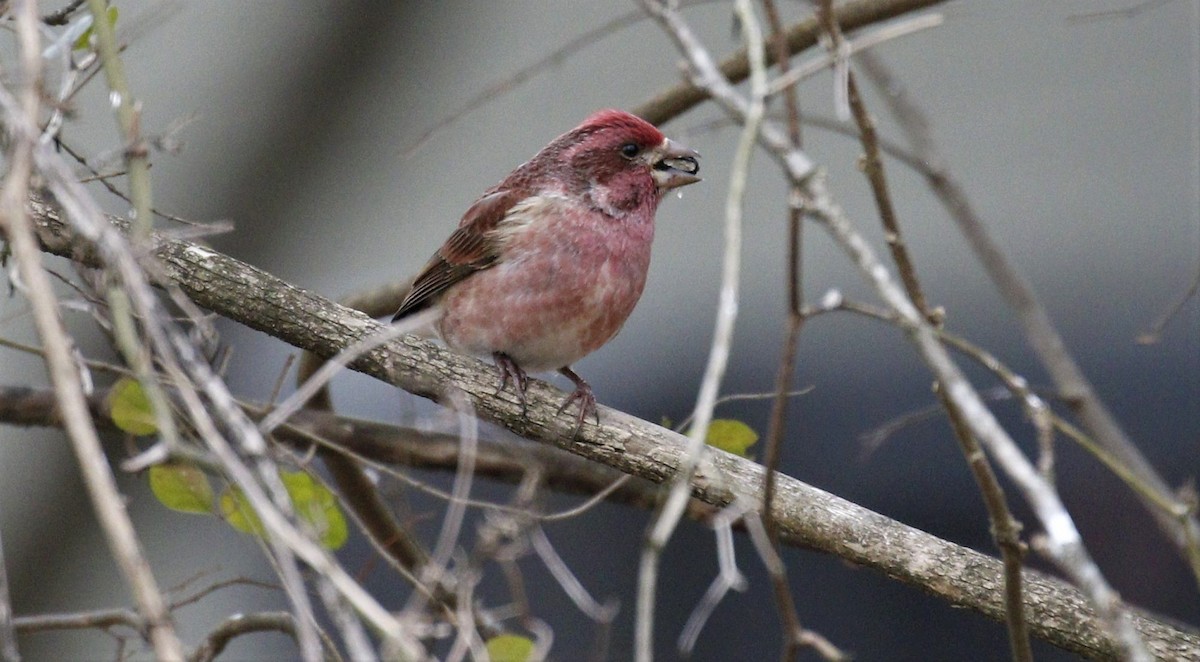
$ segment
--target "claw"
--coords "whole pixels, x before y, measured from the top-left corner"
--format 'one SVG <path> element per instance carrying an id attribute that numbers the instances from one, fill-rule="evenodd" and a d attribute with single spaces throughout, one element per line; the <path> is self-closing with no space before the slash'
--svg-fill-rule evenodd
<path id="1" fill-rule="evenodd" d="M 558 409 L 558 413 L 562 413 L 575 402 L 579 401 L 579 411 L 573 437 L 577 437 L 585 420 L 590 413 L 599 425 L 599 420 L 595 397 L 589 384 L 567 366 L 559 369 L 560 373 L 568 378 L 575 384 L 576 388 L 566 399 Z"/>
<path id="2" fill-rule="evenodd" d="M 511 378 L 522 409 L 522 416 L 527 413 L 526 393 L 528 378 L 523 369 L 507 355 L 501 352 L 494 352 L 493 357 L 494 363 L 500 372 L 501 378 L 497 393 L 498 394 L 504 390 Z"/>

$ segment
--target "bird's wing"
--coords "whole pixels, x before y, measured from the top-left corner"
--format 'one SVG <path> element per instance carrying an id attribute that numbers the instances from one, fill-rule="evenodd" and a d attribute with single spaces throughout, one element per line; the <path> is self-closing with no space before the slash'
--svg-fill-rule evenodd
<path id="1" fill-rule="evenodd" d="M 393 317 L 395 321 L 428 307 L 450 287 L 476 272 L 492 266 L 499 257 L 498 247 L 491 231 L 499 224 L 509 211 L 523 196 L 509 188 L 493 192 L 480 198 L 465 212 L 458 227 L 426 265 L 414 281 L 410 291 Z"/>

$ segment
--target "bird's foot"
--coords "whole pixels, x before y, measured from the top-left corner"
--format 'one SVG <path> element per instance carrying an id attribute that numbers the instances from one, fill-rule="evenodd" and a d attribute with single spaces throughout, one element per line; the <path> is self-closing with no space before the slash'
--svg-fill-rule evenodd
<path id="1" fill-rule="evenodd" d="M 526 393 L 528 378 L 524 370 L 509 356 L 501 352 L 494 352 L 493 357 L 494 363 L 500 372 L 501 378 L 497 394 L 503 391 L 511 379 L 522 408 L 522 416 L 527 412 Z"/>
<path id="2" fill-rule="evenodd" d="M 566 376 L 575 384 L 576 388 L 567 398 L 557 410 L 560 414 L 578 400 L 579 406 L 579 411 L 573 437 L 577 437 L 586 418 L 590 415 L 594 417 L 597 424 L 599 424 L 599 420 L 595 397 L 589 384 L 567 366 L 559 369 L 560 374 Z"/>

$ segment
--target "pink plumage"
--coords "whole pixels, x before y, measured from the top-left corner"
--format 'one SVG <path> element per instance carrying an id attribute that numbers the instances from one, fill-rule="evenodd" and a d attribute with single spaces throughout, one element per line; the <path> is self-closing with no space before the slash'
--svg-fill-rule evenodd
<path id="1" fill-rule="evenodd" d="M 570 364 L 606 344 L 620 329 L 641 296 L 649 264 L 656 208 L 667 190 L 699 181 L 697 153 L 665 138 L 652 124 L 622 110 L 601 110 L 555 140 L 489 190 L 467 210 L 456 229 L 421 272 L 393 320 L 397 320 L 424 308 L 436 308 L 434 330 L 449 347 L 464 353 L 492 356 L 502 373 L 501 389 L 511 380 L 524 403 L 525 373 L 557 369 L 577 386 L 560 410 L 579 400 L 576 432 L 596 405 L 590 386 L 570 369 Z"/>

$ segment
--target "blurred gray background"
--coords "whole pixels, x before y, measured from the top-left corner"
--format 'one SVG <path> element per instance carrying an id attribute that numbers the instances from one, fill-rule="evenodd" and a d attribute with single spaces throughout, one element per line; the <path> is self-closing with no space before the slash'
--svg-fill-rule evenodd
<path id="1" fill-rule="evenodd" d="M 144 107 L 143 129 L 160 132 L 185 119 L 182 153 L 154 157 L 155 206 L 195 220 L 231 219 L 237 231 L 214 239 L 215 247 L 331 298 L 410 275 L 423 264 L 477 194 L 597 107 L 633 107 L 677 80 L 679 55 L 648 20 L 609 35 L 462 117 L 414 148 L 420 136 L 476 95 L 580 35 L 636 7 L 632 2 L 419 2 L 304 0 L 167 2 L 119 2 L 129 78 Z M 1054 2 L 953 2 L 940 6 L 945 25 L 877 48 L 928 114 L 942 151 L 1001 245 L 1034 284 L 1071 349 L 1132 437 L 1174 486 L 1195 478 L 1200 463 L 1200 306 L 1193 300 L 1154 346 L 1138 346 L 1133 339 L 1187 286 L 1200 264 L 1197 46 L 1199 2 L 1149 3 L 1141 12 L 1086 22 L 1071 17 L 1137 3 L 1074 0 Z M 814 389 L 792 403 L 784 462 L 787 473 L 929 532 L 993 554 L 983 507 L 943 420 L 908 427 L 875 453 L 865 453 L 859 434 L 931 403 L 928 374 L 898 331 L 856 317 L 824 317 L 807 325 L 801 340 L 796 385 Z M 703 153 L 704 183 L 663 204 L 648 291 L 620 337 L 575 367 L 591 381 L 601 402 L 650 420 L 681 419 L 691 408 L 710 342 L 720 266 L 722 210 L 735 131 L 704 129 L 721 114 L 707 104 L 663 127 Z M 68 446 L 59 432 L 0 427 L 0 525 L 17 614 L 130 605 L 85 499 Z M 1007 659 L 1004 627 L 828 557 L 791 549 L 785 556 L 803 621 L 861 659 Z M 1130 602 L 1193 624 L 1200 622 L 1196 584 L 1127 489 L 1065 441 L 1060 444 L 1059 486 L 1103 571 Z M 888 162 L 896 204 L 927 293 L 948 312 L 948 327 L 987 347 L 1037 384 L 1045 384 L 1013 319 L 920 179 L 896 162 Z M 743 300 L 726 393 L 770 390 L 784 329 L 785 187 L 770 160 L 755 159 L 747 214 Z M 127 477 L 130 508 L 163 586 L 237 576 L 272 579 L 255 542 L 215 520 L 170 513 L 153 500 L 139 477 Z M 622 602 L 610 658 L 630 656 L 636 558 L 647 513 L 604 505 L 581 518 L 548 526 L 550 538 L 593 595 Z M 723 602 L 698 644 L 697 660 L 772 659 L 778 655 L 778 627 L 765 576 L 744 540 L 738 544 L 752 588 Z M 662 659 L 674 659 L 673 640 L 717 569 L 711 533 L 688 523 L 667 550 L 657 633 Z M 880 239 L 869 193 L 855 166 L 858 143 L 809 127 L 806 148 L 831 174 L 831 186 L 867 235 Z M 232 324 L 220 324 L 234 353 L 228 380 L 238 394 L 265 399 L 292 348 Z M 527 561 L 534 610 L 556 628 L 555 660 L 574 660 L 591 650 L 593 632 L 542 568 Z M 338 379 L 334 398 L 343 413 L 408 422 L 430 410 L 412 398 L 363 377 Z M 63 138 L 89 155 L 112 162 L 118 141 L 99 78 L 83 93 Z M 817 298 L 830 287 L 868 301 L 871 295 L 831 242 L 810 227 L 805 253 L 806 295 Z M 240 587 L 184 608 L 177 615 L 190 644 L 229 613 L 279 607 L 280 592 Z M 116 643 L 100 634 L 23 637 L 27 659 L 112 658 Z M 737 47 L 729 3 L 712 2 L 685 12 L 717 57 Z M 294 652 L 284 637 L 265 635 L 238 640 L 227 659 L 288 659 Z M 45 383 L 38 362 L 6 350 L 0 359 L 0 384 Z M 832 79 L 821 75 L 802 86 L 802 109 L 817 116 L 832 116 Z M 0 300 L 0 335 L 30 342 L 24 303 Z M 764 433 L 768 403 L 722 408 Z M 352 572 L 374 563 L 367 545 L 355 538 L 341 556 Z M 1010 404 L 997 408 L 1022 443 L 1032 449 L 1032 432 Z M 389 579 L 373 587 L 386 606 L 403 605 L 404 588 Z M 414 495 L 409 506 L 420 517 L 440 514 L 440 504 Z M 806 3 L 776 0 L 790 23 L 808 11 Z M 503 500 L 510 488 L 482 484 L 476 496 Z M 506 598 L 498 582 L 482 590 L 492 605 Z M 1039 659 L 1069 659 L 1041 645 Z M 899 138 L 883 116 L 881 132 Z"/>

